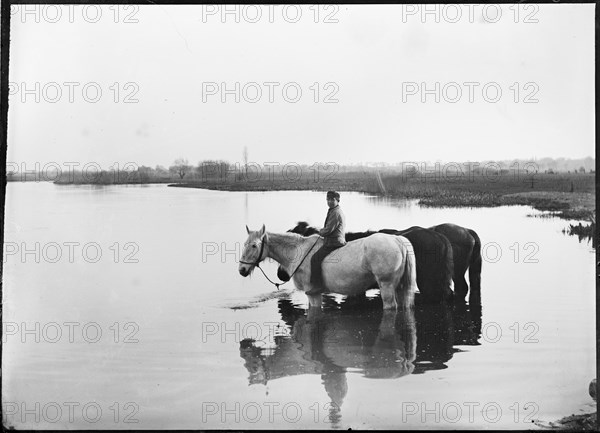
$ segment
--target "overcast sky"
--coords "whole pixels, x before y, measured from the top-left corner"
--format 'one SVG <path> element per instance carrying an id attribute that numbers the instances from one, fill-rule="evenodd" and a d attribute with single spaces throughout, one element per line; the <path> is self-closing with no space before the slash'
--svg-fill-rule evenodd
<path id="1" fill-rule="evenodd" d="M 462 6 L 438 7 L 439 23 L 434 12 L 424 16 L 410 6 L 376 6 L 302 7 L 298 18 L 296 8 L 266 7 L 240 9 L 225 16 L 217 6 L 84 7 L 63 5 L 47 9 L 32 5 L 14 5 L 11 26 L 10 69 L 11 94 L 9 104 L 8 162 L 96 162 L 106 167 L 116 162 L 168 166 L 181 155 L 194 164 L 203 159 L 242 161 L 243 146 L 248 146 L 249 161 L 356 163 L 370 161 L 454 161 L 542 157 L 581 157 L 594 156 L 594 4 L 549 4 L 545 5 L 502 5 L 500 9 Z M 423 82 L 432 93 L 423 93 Z"/>

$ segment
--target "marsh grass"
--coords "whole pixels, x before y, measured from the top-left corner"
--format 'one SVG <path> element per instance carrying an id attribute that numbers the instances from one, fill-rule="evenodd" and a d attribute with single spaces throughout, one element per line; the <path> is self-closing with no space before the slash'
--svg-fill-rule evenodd
<path id="1" fill-rule="evenodd" d="M 527 205 L 565 219 L 587 220 L 589 212 L 594 209 L 595 173 L 563 173 L 551 174 L 501 169 L 497 171 L 447 171 L 437 172 L 401 171 L 372 169 L 358 169 L 354 167 L 341 167 L 335 172 L 316 172 L 308 167 L 301 167 L 300 175 L 292 178 L 281 173 L 271 176 L 264 172 L 259 180 L 237 175 L 199 176 L 197 172 L 176 181 L 168 172 L 153 172 L 149 174 L 140 169 L 131 173 L 100 172 L 92 181 L 80 172 L 76 172 L 73 178 L 62 177 L 54 183 L 61 184 L 124 184 L 169 183 L 169 186 L 199 188 L 233 191 L 274 191 L 301 190 L 324 191 L 330 190 L 353 191 L 396 198 L 418 199 L 420 205 L 431 207 L 492 207 L 506 205 Z"/>

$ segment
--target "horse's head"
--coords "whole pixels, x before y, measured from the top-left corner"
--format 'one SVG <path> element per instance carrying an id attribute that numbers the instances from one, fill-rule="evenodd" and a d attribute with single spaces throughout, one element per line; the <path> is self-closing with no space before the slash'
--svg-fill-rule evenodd
<path id="1" fill-rule="evenodd" d="M 263 224 L 262 228 L 257 231 L 250 231 L 248 227 L 246 226 L 248 237 L 244 244 L 239 266 L 239 274 L 245 277 L 248 276 L 259 263 L 266 258 L 267 252 L 266 248 L 267 240 L 265 225 Z"/>
<path id="2" fill-rule="evenodd" d="M 251 339 L 245 339 L 240 342 L 240 355 L 245 361 L 244 365 L 250 374 L 249 379 L 250 384 L 257 384 L 255 383 L 267 384 L 268 373 L 265 367 L 265 356 L 261 354 L 261 349 L 255 345 L 255 341 Z"/>

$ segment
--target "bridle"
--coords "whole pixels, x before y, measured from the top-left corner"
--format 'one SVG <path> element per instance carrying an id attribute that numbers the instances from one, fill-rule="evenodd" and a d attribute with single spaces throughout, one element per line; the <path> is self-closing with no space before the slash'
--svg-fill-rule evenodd
<path id="1" fill-rule="evenodd" d="M 260 262 L 263 260 L 262 256 L 266 242 L 267 242 L 265 238 L 263 239 L 258 257 L 255 262 L 247 262 L 240 260 L 239 263 L 245 264 L 252 265 L 260 269 L 263 274 L 268 281 L 272 284 L 276 286 L 278 291 L 280 286 L 285 284 L 290 281 L 293 276 L 302 264 L 308 255 L 312 250 L 321 237 L 319 236 L 303 258 L 292 274 L 289 276 L 289 280 L 284 282 L 276 283 L 271 280 L 260 266 Z"/>
<path id="2" fill-rule="evenodd" d="M 260 268 L 259 264 L 263 259 L 262 260 L 262 256 L 264 249 L 264 247 L 266 243 L 266 239 L 263 238 L 260 249 L 258 257 L 255 262 L 247 262 L 240 260 L 239 262 L 243 264 L 246 264 L 256 266 Z"/>

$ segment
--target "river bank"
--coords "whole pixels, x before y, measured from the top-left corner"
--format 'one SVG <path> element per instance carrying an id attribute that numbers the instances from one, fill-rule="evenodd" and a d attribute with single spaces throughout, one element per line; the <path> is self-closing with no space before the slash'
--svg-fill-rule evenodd
<path id="1" fill-rule="evenodd" d="M 536 422 L 534 423 L 539 427 L 550 430 L 569 431 L 597 431 L 598 428 L 597 423 L 597 412 L 579 415 L 572 415 L 564 417 L 558 421 L 546 423 Z"/>
<path id="2" fill-rule="evenodd" d="M 397 198 L 419 199 L 419 205 L 431 207 L 492 207 L 508 205 L 526 205 L 547 213 L 547 215 L 567 220 L 579 220 L 595 224 L 595 178 L 593 174 L 568 176 L 541 175 L 530 184 L 528 180 L 516 181 L 512 178 L 498 178 L 494 180 L 473 178 L 467 181 L 443 182 L 436 182 L 429 179 L 409 179 L 392 176 L 377 179 L 370 176 L 346 178 L 326 183 L 304 182 L 291 182 L 283 180 L 263 180 L 254 182 L 213 180 L 172 183 L 170 187 L 196 188 L 229 191 L 271 191 L 302 190 L 325 191 L 332 189 L 340 191 L 353 191 Z"/>

